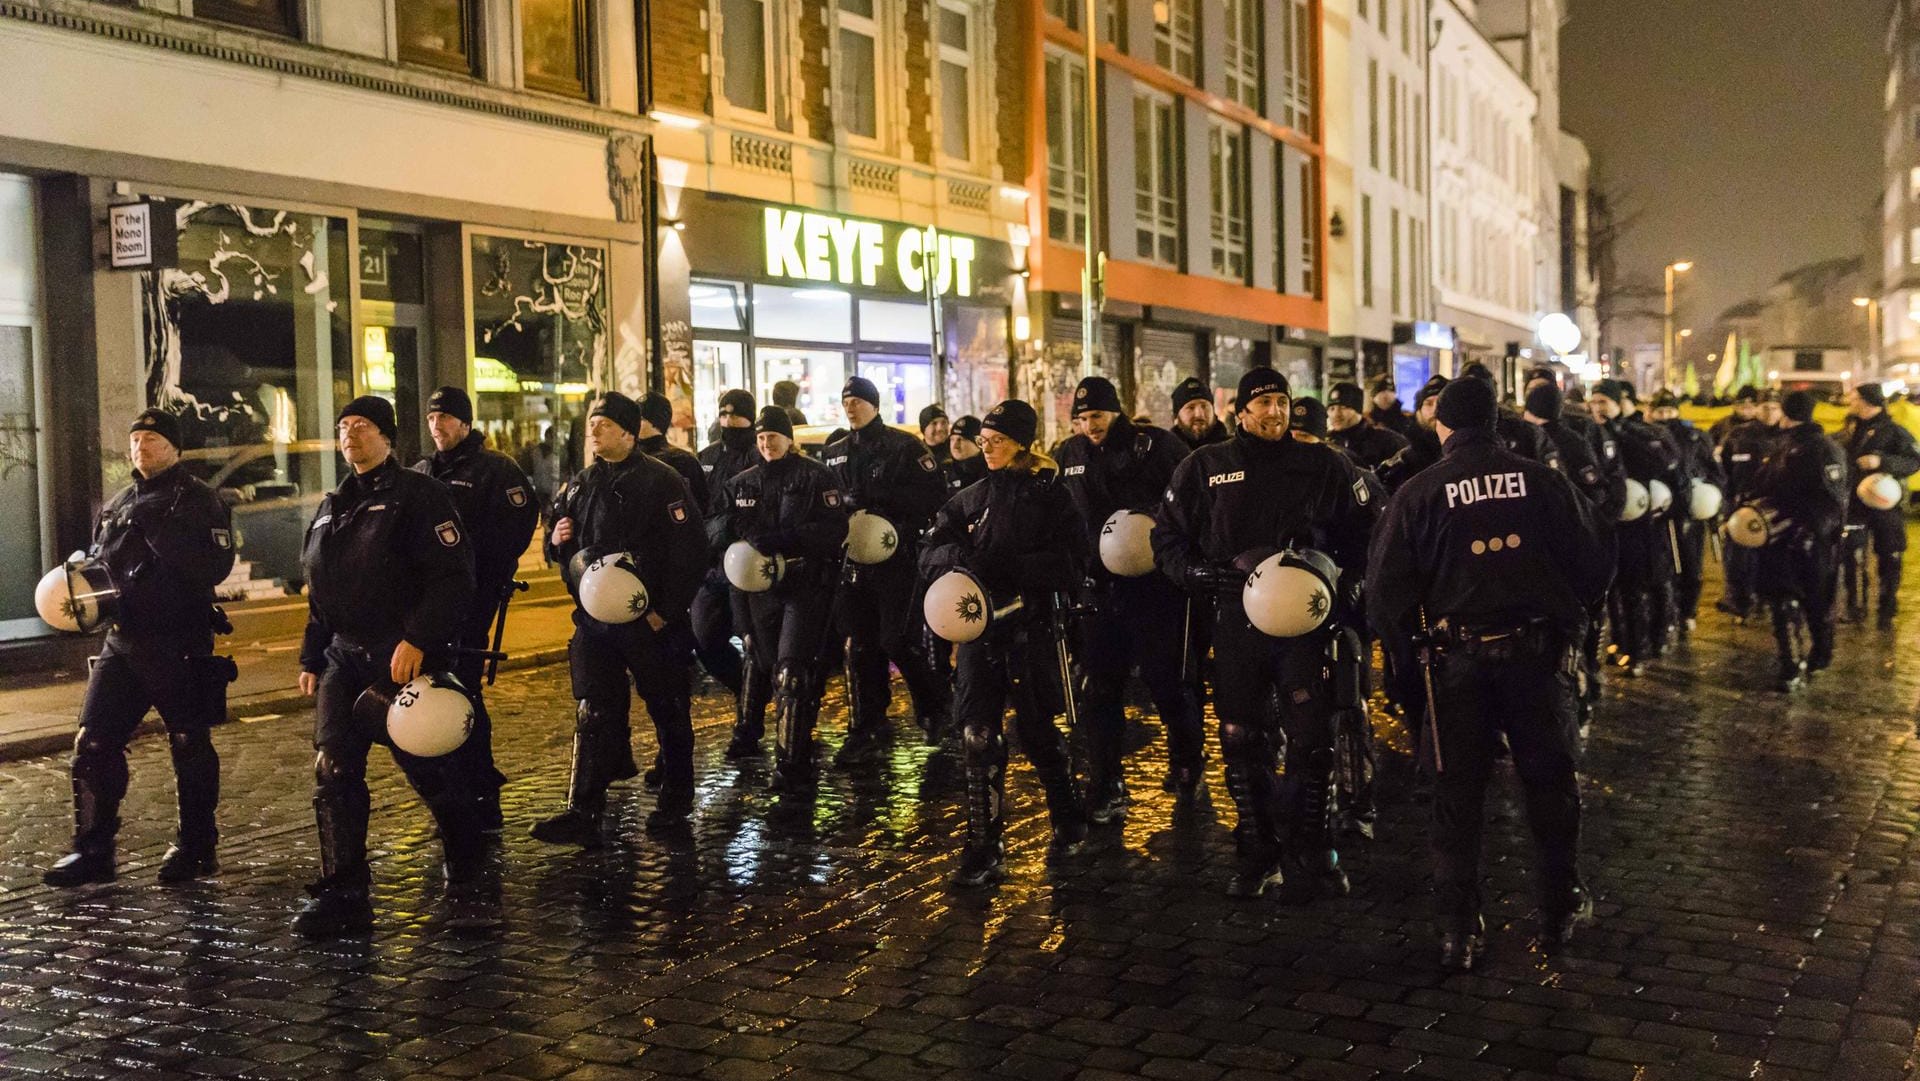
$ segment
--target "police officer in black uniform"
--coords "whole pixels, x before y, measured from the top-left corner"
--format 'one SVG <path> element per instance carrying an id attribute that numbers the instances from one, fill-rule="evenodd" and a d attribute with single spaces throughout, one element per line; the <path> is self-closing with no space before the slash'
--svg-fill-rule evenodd
<path id="1" fill-rule="evenodd" d="M 1290 548 L 1316 549 L 1332 558 L 1343 571 L 1337 607 L 1351 612 L 1364 566 L 1366 542 L 1379 505 L 1360 470 L 1331 446 L 1290 439 L 1291 403 L 1286 378 L 1269 368 L 1254 368 L 1241 377 L 1235 401 L 1238 430 L 1232 441 L 1198 450 L 1179 464 L 1151 539 L 1161 571 L 1190 590 L 1214 595 L 1214 697 L 1228 787 L 1237 809 L 1236 842 L 1240 859 L 1228 893 L 1252 898 L 1287 879 L 1289 900 L 1310 900 L 1316 892 L 1343 894 L 1349 887 L 1333 846 L 1328 811 L 1333 753 L 1332 718 L 1341 705 L 1325 672 L 1343 615 L 1337 610 L 1317 631 L 1294 639 L 1271 639 L 1251 626 L 1240 594 L 1250 572 L 1271 553 Z M 1281 737 L 1275 725 L 1285 728 L 1286 781 L 1274 773 Z"/>
<path id="2" fill-rule="evenodd" d="M 1416 395 L 1411 427 L 1404 433 L 1408 440 L 1408 446 L 1384 462 L 1376 471 L 1389 490 L 1395 490 L 1423 470 L 1440 460 L 1441 448 L 1434 427 L 1433 415 L 1438 396 L 1450 380 L 1437 375 L 1430 378 Z"/>
<path id="3" fill-rule="evenodd" d="M 1775 517 L 1767 544 L 1761 549 L 1755 586 L 1770 609 L 1778 658 L 1777 690 L 1787 694 L 1802 687 L 1806 675 L 1827 668 L 1833 655 L 1832 608 L 1838 572 L 1838 544 L 1849 498 L 1847 481 L 1849 457 L 1813 420 L 1814 400 L 1805 391 L 1794 391 L 1781 400 L 1781 434 L 1771 453 L 1751 477 L 1751 501 L 1768 508 Z M 1803 657 L 1799 638 L 1804 630 L 1809 642 Z"/>
<path id="4" fill-rule="evenodd" d="M 462 619 L 457 644 L 474 651 L 455 660 L 454 673 L 474 700 L 474 726 L 457 755 L 470 771 L 463 786 L 476 795 L 489 832 L 501 827 L 499 790 L 505 779 L 496 768 L 492 751 L 491 722 L 482 694 L 485 661 L 476 653 L 490 648 L 492 627 L 512 588 L 518 564 L 538 524 L 539 511 L 531 482 L 513 459 L 486 446 L 485 435 L 472 427 L 474 414 L 470 396 L 461 388 L 443 385 L 428 398 L 427 424 L 436 452 L 413 467 L 448 486 L 473 550 L 476 585 L 473 603 Z"/>
<path id="5" fill-rule="evenodd" d="M 1508 402 L 1501 401 L 1495 423 L 1495 431 L 1509 451 L 1542 463 L 1556 469 L 1562 469 L 1558 450 L 1546 436 L 1535 427 L 1526 423 Z M 1466 365 L 1461 372 L 1461 377 L 1478 379 L 1495 389 L 1497 399 L 1499 388 L 1492 370 L 1483 362 L 1475 361 Z"/>
<path id="6" fill-rule="evenodd" d="M 762 718 L 772 695 L 771 672 L 758 671 L 731 642 L 734 632 L 732 592 L 719 562 L 726 545 L 716 528 L 724 509 L 723 494 L 726 483 L 739 473 L 762 462 L 755 444 L 755 400 L 750 392 L 737 388 L 726 391 L 719 400 L 718 438 L 697 455 L 710 493 L 710 504 L 703 508 L 709 540 L 708 570 L 689 616 L 700 663 L 724 685 L 735 687 L 736 718 L 733 737 L 725 753 L 732 759 L 757 755 L 761 727 L 743 728 L 748 717 Z"/>
<path id="7" fill-rule="evenodd" d="M 1125 689 L 1130 671 L 1137 666 L 1168 736 L 1167 788 L 1188 799 L 1194 795 L 1202 779 L 1204 736 L 1200 707 L 1190 685 L 1181 679 L 1185 597 L 1163 574 L 1123 577 L 1109 573 L 1099 557 L 1099 541 L 1109 518 L 1122 509 L 1155 516 L 1176 467 L 1187 454 L 1186 446 L 1164 428 L 1136 425 L 1125 416 L 1116 387 L 1102 376 L 1082 378 L 1074 393 L 1072 413 L 1083 422 L 1084 432 L 1065 441 L 1059 453 L 1060 478 L 1080 517 L 1084 546 L 1078 560 L 1088 571 L 1090 609 L 1079 625 L 1080 662 L 1086 688 L 1079 713 L 1089 758 L 1088 815 L 1097 824 L 1111 823 L 1125 816 L 1128 799 L 1124 776 Z"/>
<path id="8" fill-rule="evenodd" d="M 830 621 L 833 587 L 839 574 L 848 516 L 835 480 L 826 466 L 798 452 L 789 415 L 777 406 L 762 410 L 754 428 L 762 463 L 731 477 L 716 503 L 715 533 L 728 544 L 744 540 L 765 557 L 785 559 L 785 574 L 765 592 L 732 591 L 736 625 L 746 628 L 751 670 L 770 673 L 775 710 L 776 766 L 771 785 L 780 791 L 804 791 L 814 783 L 812 735 L 826 678 L 820 649 Z M 755 746 L 763 730 L 763 715 L 746 716 L 734 733 L 736 742 L 751 738 Z"/>
<path id="9" fill-rule="evenodd" d="M 936 674 L 922 638 L 914 583 L 919 537 L 947 495 L 939 464 L 918 437 L 892 428 L 879 416 L 879 389 L 869 380 L 856 376 L 845 383 L 841 397 L 850 432 L 826 446 L 821 459 L 834 473 L 848 510 L 875 513 L 890 522 L 898 539 L 898 551 L 881 563 L 863 566 L 847 561 L 836 600 L 836 622 L 848 639 L 846 655 L 850 729 L 840 756 L 850 762 L 873 754 L 886 731 L 886 718 L 891 699 L 890 661 L 902 671 L 921 729 L 929 734 L 944 731 L 951 707 L 949 687 Z"/>
<path id="10" fill-rule="evenodd" d="M 1690 511 L 1692 489 L 1695 484 L 1710 484 L 1724 491 L 1725 479 L 1709 437 L 1679 415 L 1680 398 L 1665 388 L 1655 395 L 1649 410 L 1652 421 L 1671 435 L 1680 455 L 1675 474 L 1678 487 L 1674 488 L 1674 506 L 1669 515 L 1670 529 L 1680 557 L 1674 598 L 1680 634 L 1690 634 L 1696 623 L 1704 570 L 1707 523 L 1693 518 Z"/>
<path id="11" fill-rule="evenodd" d="M 1364 413 L 1365 404 L 1361 389 L 1356 383 L 1344 382 L 1333 385 L 1326 402 L 1329 432 L 1328 438 L 1334 445 L 1355 455 L 1366 469 L 1376 469 L 1407 446 L 1409 440 L 1398 432 L 1377 424 Z"/>
<path id="12" fill-rule="evenodd" d="M 942 466 L 949 496 L 986 477 L 987 467 L 978 443 L 983 428 L 979 417 L 965 415 L 953 422 L 949 442 L 949 456 Z"/>
<path id="13" fill-rule="evenodd" d="M 1781 435 L 1778 395 L 1771 391 L 1757 394 L 1751 386 L 1740 388 L 1749 398 L 1745 409 L 1738 400 L 1725 428 L 1717 455 L 1727 481 L 1724 503 L 1729 510 L 1753 498 L 1752 481 Z M 1756 550 L 1733 544 L 1724 545 L 1723 559 L 1726 591 L 1716 608 L 1742 621 L 1749 617 L 1754 603 L 1759 556 Z"/>
<path id="14" fill-rule="evenodd" d="M 424 474 L 402 468 L 391 452 L 397 426 L 392 404 L 371 394 L 349 401 L 336 420 L 339 452 L 353 470 L 320 504 L 306 534 L 303 555 L 310 615 L 301 647 L 300 690 L 318 696 L 314 734 L 316 787 L 314 798 L 322 871 L 294 925 L 299 933 L 317 937 L 362 934 L 372 928 L 366 843 L 369 809 L 366 762 L 372 744 L 387 741 L 383 725 L 369 730 L 354 705 L 368 688 L 387 694 L 425 672 L 448 669 L 451 649 L 474 605 L 473 550 L 448 487 Z M 467 767 L 448 758 L 423 759 L 392 748 L 393 757 L 438 822 L 450 883 L 465 884 L 481 870 L 485 826 Z"/>
<path id="15" fill-rule="evenodd" d="M 1498 407 L 1490 385 L 1462 378 L 1442 392 L 1436 418 L 1445 456 L 1394 495 L 1372 541 L 1367 582 L 1371 622 L 1383 633 L 1418 639 L 1428 656 L 1433 689 L 1432 719 L 1422 734 L 1421 756 L 1435 774 L 1432 841 L 1443 967 L 1470 970 L 1484 944 L 1479 877 L 1484 796 L 1503 733 L 1511 752 L 1539 852 L 1543 938 L 1562 945 L 1592 912 L 1577 866 L 1580 801 L 1575 766 L 1574 653 L 1589 612 L 1604 595 L 1613 567 L 1612 550 L 1592 523 L 1588 507 L 1560 472 L 1505 450 L 1493 429 Z"/>
<path id="16" fill-rule="evenodd" d="M 968 818 L 965 848 L 951 884 L 964 888 L 983 886 L 1004 877 L 1005 775 L 1008 757 L 1004 733 L 1004 710 L 1014 708 L 1016 738 L 1045 790 L 1053 836 L 1049 851 L 1058 856 L 1073 854 L 1085 841 L 1087 826 L 1066 740 L 1052 718 L 1065 708 L 1051 617 L 1055 600 L 1072 589 L 1079 576 L 1077 545 L 1062 542 L 1078 528 L 1072 501 L 1059 482 L 1056 464 L 1031 450 L 1039 420 L 1029 404 L 1011 399 L 996 406 L 984 420 L 981 441 L 990 475 L 949 500 L 938 512 L 919 557 L 919 574 L 929 582 L 954 569 L 968 570 L 986 590 L 996 611 L 1019 597 L 1021 610 L 959 647 L 955 715 L 962 726 Z"/>
<path id="17" fill-rule="evenodd" d="M 1631 674 L 1639 674 L 1650 659 L 1665 652 L 1674 578 L 1674 554 L 1667 527 L 1667 514 L 1650 509 L 1633 521 L 1617 524 L 1618 562 L 1610 609 L 1613 641 L 1619 652 L 1619 663 Z M 1618 445 L 1626 476 L 1646 486 L 1656 479 L 1672 487 L 1678 452 L 1669 434 L 1640 417 L 1632 386 L 1620 380 L 1601 380 L 1594 388 L 1589 402 Z"/>
<path id="18" fill-rule="evenodd" d="M 918 426 L 925 448 L 943 467 L 951 456 L 950 441 L 952 430 L 950 419 L 941 405 L 934 403 L 923 407 L 918 414 Z"/>
<path id="19" fill-rule="evenodd" d="M 694 790 L 690 660 L 676 638 L 706 571 L 704 519 L 684 479 L 671 466 L 637 449 L 642 420 L 640 404 L 614 391 L 597 398 L 588 415 L 587 434 L 595 460 L 562 490 L 553 507 L 546 548 L 577 598 L 584 569 L 596 558 L 622 552 L 631 554 L 647 593 L 648 607 L 639 619 L 623 624 L 601 623 L 576 606 L 569 650 L 571 689 L 578 704 L 566 811 L 533 826 L 532 835 L 541 841 L 594 847 L 601 843 L 600 825 L 609 783 L 617 777 L 616 765 L 630 755 L 630 679 L 654 724 L 662 784 L 646 825 L 653 831 L 683 826 L 692 809 Z"/>
<path id="20" fill-rule="evenodd" d="M 1374 378 L 1369 385 L 1370 407 L 1367 412 L 1368 420 L 1411 441 L 1412 430 L 1418 423 L 1413 416 L 1402 407 L 1394 382 L 1389 376 L 1382 375 Z"/>
<path id="21" fill-rule="evenodd" d="M 1195 377 L 1187 377 L 1172 390 L 1171 401 L 1175 422 L 1172 432 L 1191 449 L 1226 441 L 1230 437 L 1223 422 L 1216 417 L 1212 394 L 1206 383 Z"/>
<path id="22" fill-rule="evenodd" d="M 1846 561 L 1863 569 L 1869 538 L 1876 558 L 1876 577 L 1878 583 L 1877 626 L 1882 631 L 1892 630 L 1897 612 L 1904 551 L 1907 545 L 1904 509 L 1907 479 L 1920 469 L 1920 452 L 1912 435 L 1888 414 L 1882 385 L 1867 382 L 1854 389 L 1848 398 L 1849 426 L 1843 439 L 1849 465 L 1848 484 L 1854 491 L 1849 500 L 1848 523 L 1866 527 L 1850 535 Z M 1877 510 L 1860 501 L 1856 488 L 1864 478 L 1882 472 L 1901 481 L 1902 501 L 1891 509 Z M 1866 607 L 1865 574 L 1859 575 L 1860 585 L 1856 593 L 1854 574 L 1847 575 L 1849 615 L 1864 619 Z"/>
<path id="23" fill-rule="evenodd" d="M 114 879 L 118 809 L 130 783 L 125 748 L 149 707 L 157 708 L 167 729 L 178 794 L 178 834 L 158 868 L 161 882 L 178 882 L 214 873 L 220 763 L 208 730 L 225 719 L 226 686 L 234 674 L 231 660 L 211 655 L 216 621 L 225 624 L 213 607 L 213 589 L 230 572 L 234 557 L 229 511 L 214 491 L 180 467 L 181 426 L 175 413 L 149 408 L 132 420 L 128 437 L 134 482 L 106 503 L 94 528 L 90 555 L 104 565 L 118 591 L 116 622 L 91 666 L 70 770 L 76 823 L 72 850 L 43 874 L 46 884 L 65 887 Z"/>

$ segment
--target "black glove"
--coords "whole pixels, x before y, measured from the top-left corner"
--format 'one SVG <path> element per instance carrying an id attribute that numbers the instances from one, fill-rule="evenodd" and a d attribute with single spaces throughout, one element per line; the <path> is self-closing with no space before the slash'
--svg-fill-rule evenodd
<path id="1" fill-rule="evenodd" d="M 1208 593 L 1222 593 L 1243 588 L 1248 575 L 1225 563 L 1196 562 L 1189 565 L 1184 574 L 1184 584 L 1190 591 Z"/>

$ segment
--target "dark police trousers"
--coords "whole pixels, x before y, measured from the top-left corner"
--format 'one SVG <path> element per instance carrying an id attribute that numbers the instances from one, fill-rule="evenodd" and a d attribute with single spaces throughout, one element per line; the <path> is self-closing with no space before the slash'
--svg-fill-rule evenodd
<path id="1" fill-rule="evenodd" d="M 1220 721 L 1220 743 L 1228 788 L 1236 806 L 1235 839 L 1242 855 L 1278 855 L 1288 827 L 1309 852 L 1332 848 L 1326 812 L 1333 762 L 1333 720 L 1336 709 L 1327 653 L 1334 631 L 1327 627 L 1295 639 L 1271 638 L 1250 625 L 1237 593 L 1219 596 L 1214 631 L 1214 705 Z M 1286 763 L 1285 781 L 1275 771 L 1283 743 Z"/>
<path id="2" fill-rule="evenodd" d="M 787 581 L 764 593 L 733 593 L 734 625 L 748 629 L 747 708 L 740 716 L 741 727 L 756 741 L 764 732 L 764 711 L 770 698 L 776 702 L 776 751 L 782 763 L 791 763 L 804 771 L 810 767 L 811 741 L 825 680 L 821 654 L 831 617 L 831 584 Z"/>
<path id="3" fill-rule="evenodd" d="M 1674 558 L 1666 518 L 1648 514 L 1637 521 L 1621 523 L 1617 533 L 1618 571 L 1610 599 L 1612 639 L 1621 650 L 1636 661 L 1650 660 L 1650 654 L 1666 643 L 1667 612 L 1673 598 Z"/>
<path id="4" fill-rule="evenodd" d="M 1682 514 L 1677 514 L 1670 518 L 1679 549 L 1680 563 L 1674 590 L 1674 601 L 1679 619 L 1683 622 L 1696 617 L 1701 592 L 1704 567 L 1705 523 L 1694 520 Z"/>
<path id="5" fill-rule="evenodd" d="M 1874 577 L 1878 584 L 1878 610 L 1883 618 L 1889 618 L 1897 612 L 1904 553 L 1907 545 L 1904 512 L 1899 509 L 1881 511 L 1868 509 L 1858 522 L 1850 522 L 1844 534 L 1845 543 L 1842 558 L 1847 570 L 1845 579 L 1848 607 L 1863 616 L 1867 606 L 1868 583 L 1865 566 L 1870 541 L 1875 560 Z M 1853 511 L 1860 512 L 1857 502 Z"/>
<path id="6" fill-rule="evenodd" d="M 76 814 L 74 852 L 111 854 L 119 822 L 117 814 L 130 782 L 125 749 L 149 708 L 157 709 L 167 729 L 178 794 L 178 841 L 180 848 L 198 854 L 212 851 L 216 841 L 215 810 L 219 796 L 219 760 L 209 734 L 210 727 L 223 720 L 228 673 L 209 670 L 215 665 L 226 670 L 231 662 L 211 656 L 211 636 L 194 643 L 129 638 L 116 631 L 108 635 L 101 653 L 92 663 L 72 759 L 72 782 Z"/>
<path id="7" fill-rule="evenodd" d="M 1759 549 L 1758 593 L 1770 610 L 1782 677 L 1792 677 L 1803 659 L 1818 669 L 1831 660 L 1834 642 L 1833 605 L 1838 586 L 1837 543 L 1833 538 L 1797 530 Z M 1804 655 L 1800 637 L 1803 630 L 1809 639 Z"/>
<path id="8" fill-rule="evenodd" d="M 376 743 L 387 746 L 396 764 L 434 816 L 450 859 L 472 854 L 483 846 L 482 826 L 466 766 L 457 753 L 435 758 L 417 757 L 392 746 L 384 729 L 384 712 L 379 720 L 367 724 L 355 718 L 353 708 L 361 693 L 378 681 L 389 684 L 390 657 L 398 641 L 362 646 L 336 635 L 325 651 L 327 668 L 319 677 L 313 742 L 316 749 L 314 803 L 321 847 L 322 879 L 316 886 L 366 890 L 370 876 L 365 854 L 370 800 L 366 776 L 369 752 Z M 422 670 L 434 669 L 434 658 L 430 655 Z"/>
<path id="9" fill-rule="evenodd" d="M 578 703 L 576 719 L 576 778 L 568 799 L 571 808 L 597 816 L 614 766 L 629 755 L 631 689 L 640 696 L 654 727 L 661 772 L 661 800 L 691 802 L 694 785 L 689 663 L 678 630 L 670 623 L 656 633 L 643 619 L 620 625 L 600 624 L 576 609 L 573 616 L 576 630 L 569 644 L 571 690 Z"/>
<path id="10" fill-rule="evenodd" d="M 1435 708 L 1443 766 L 1435 781 L 1431 845 L 1435 861 L 1436 915 L 1443 924 L 1472 920 L 1481 910 L 1480 872 L 1485 796 L 1503 732 L 1507 738 L 1537 849 L 1543 906 L 1551 915 L 1564 912 L 1577 879 L 1576 862 L 1581 808 L 1574 754 L 1577 722 L 1574 679 L 1568 671 L 1567 652 L 1552 633 L 1543 632 L 1528 646 L 1514 648 L 1509 655 L 1482 654 L 1470 647 L 1452 646 L 1442 652 L 1434 678 Z M 1421 758 L 1432 766 L 1431 735 L 1422 736 Z"/>
<path id="11" fill-rule="evenodd" d="M 731 589 L 722 573 L 715 570 L 708 573 L 692 602 L 690 620 L 696 656 L 709 674 L 737 697 L 743 693 L 743 658 L 731 641 L 737 626 L 732 606 Z"/>
<path id="12" fill-rule="evenodd" d="M 1004 784 L 1008 755 L 1004 732 L 1004 712 L 1012 705 L 1016 738 L 1045 790 L 1052 822 L 1056 829 L 1080 812 L 1067 742 L 1052 718 L 1066 708 L 1054 645 L 1044 625 L 1029 618 L 1027 623 L 991 629 L 981 638 L 957 647 L 955 715 L 962 729 L 968 812 L 968 846 L 974 848 L 999 846 L 1005 823 Z"/>
<path id="13" fill-rule="evenodd" d="M 1748 612 L 1754 603 L 1758 565 L 1758 555 L 1755 550 L 1727 542 L 1723 547 L 1722 559 L 1726 586 L 1725 597 L 1728 604 L 1741 613 Z"/>
<path id="14" fill-rule="evenodd" d="M 916 589 L 915 552 L 900 550 L 881 564 L 859 566 L 854 572 L 857 581 L 842 588 L 835 613 L 837 624 L 848 639 L 847 684 L 849 699 L 849 732 L 872 732 L 884 726 L 891 697 L 890 661 L 899 668 L 918 716 L 939 718 L 949 710 L 949 695 L 945 684 L 937 678 L 920 640 L 920 610 L 911 604 Z"/>
<path id="15" fill-rule="evenodd" d="M 1095 790 L 1122 779 L 1125 723 L 1124 696 L 1130 670 L 1136 666 L 1167 732 L 1169 769 L 1200 769 L 1204 751 L 1201 709 L 1190 684 L 1181 679 L 1185 595 L 1161 574 L 1154 572 L 1138 578 L 1115 578 L 1101 591 L 1094 612 L 1079 621 L 1080 660 L 1086 689 L 1080 711 Z"/>

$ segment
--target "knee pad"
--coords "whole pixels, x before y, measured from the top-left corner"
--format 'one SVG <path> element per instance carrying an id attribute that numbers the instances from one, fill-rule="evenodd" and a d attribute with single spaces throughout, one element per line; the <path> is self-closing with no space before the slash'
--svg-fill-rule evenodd
<path id="1" fill-rule="evenodd" d="M 583 699 L 578 701 L 576 712 L 576 732 L 584 734 L 599 733 L 617 729 L 627 723 L 629 707 L 624 699 L 619 706 Z"/>
<path id="2" fill-rule="evenodd" d="M 775 693 L 783 696 L 800 696 L 806 689 L 807 682 L 805 666 L 797 664 L 786 664 L 780 666 L 775 675 Z"/>
<path id="3" fill-rule="evenodd" d="M 968 757 L 976 757 L 986 755 L 997 755 L 1004 742 L 1002 733 L 990 725 L 966 725 L 963 730 L 963 747 Z"/>
<path id="4" fill-rule="evenodd" d="M 97 780 L 125 771 L 125 763 L 123 749 L 115 745 L 113 741 L 103 738 L 83 726 L 76 734 L 71 765 L 72 773 L 78 778 Z"/>
<path id="5" fill-rule="evenodd" d="M 1257 730 L 1249 726 L 1231 722 L 1222 724 L 1220 732 L 1220 740 L 1221 750 L 1224 757 L 1236 759 L 1259 752 L 1261 739 Z"/>
<path id="6" fill-rule="evenodd" d="M 336 755 L 324 747 L 317 751 L 314 765 L 316 786 L 320 789 L 326 790 L 364 780 L 365 768 L 364 758 L 358 765 Z"/>
<path id="7" fill-rule="evenodd" d="M 203 728 L 196 727 L 182 731 L 170 731 L 168 737 L 170 752 L 175 759 L 200 756 L 212 750 L 212 743 L 209 731 Z"/>

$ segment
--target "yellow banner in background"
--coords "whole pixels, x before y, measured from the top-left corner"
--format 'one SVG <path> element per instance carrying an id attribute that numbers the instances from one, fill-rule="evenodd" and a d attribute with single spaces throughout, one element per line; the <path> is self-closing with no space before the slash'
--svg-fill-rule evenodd
<path id="1" fill-rule="evenodd" d="M 1731 406 L 1702 407 L 1690 404 L 1680 406 L 1680 416 L 1704 431 L 1733 411 Z M 1815 407 L 1814 418 L 1829 434 L 1837 436 L 1844 427 L 1848 415 L 1845 406 L 1819 401 Z M 1890 402 L 1887 409 L 1896 422 L 1920 440 L 1920 407 L 1904 399 Z M 1920 473 L 1908 480 L 1909 490 L 1920 491 Z"/>

